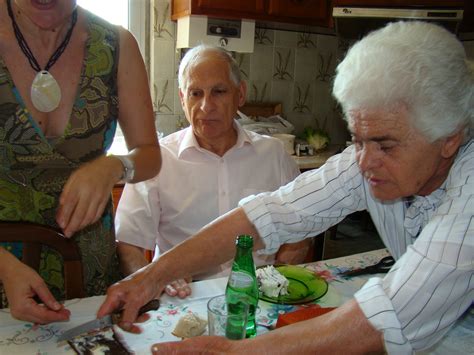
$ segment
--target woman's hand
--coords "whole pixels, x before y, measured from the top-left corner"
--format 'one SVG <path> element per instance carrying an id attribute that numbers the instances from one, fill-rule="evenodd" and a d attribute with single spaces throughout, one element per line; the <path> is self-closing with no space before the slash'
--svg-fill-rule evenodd
<path id="1" fill-rule="evenodd" d="M 43 280 L 33 269 L 22 263 L 12 255 L 3 250 L 1 264 L 1 277 L 12 316 L 17 319 L 42 324 L 69 320 L 70 315 L 70 311 L 64 308 L 64 306 L 56 301 Z M 34 298 L 38 298 L 45 304 L 38 304 Z"/>
<path id="2" fill-rule="evenodd" d="M 71 237 L 74 233 L 99 220 L 110 197 L 111 192 L 115 183 L 119 181 L 123 171 L 123 167 L 120 160 L 112 156 L 103 156 L 93 161 L 85 164 L 72 173 L 65 185 L 60 197 L 58 211 L 56 217 L 56 221 L 63 230 L 66 237 Z"/>

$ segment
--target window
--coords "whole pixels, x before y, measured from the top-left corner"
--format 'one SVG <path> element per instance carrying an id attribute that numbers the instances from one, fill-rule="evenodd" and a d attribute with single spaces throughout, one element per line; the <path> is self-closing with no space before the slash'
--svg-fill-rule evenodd
<path id="1" fill-rule="evenodd" d="M 129 13 L 128 0 L 77 0 L 77 4 L 82 7 L 101 17 L 110 22 L 114 24 L 123 26 L 125 28 L 129 29 Z"/>
<path id="2" fill-rule="evenodd" d="M 126 0 L 76 0 L 78 5 L 114 24 L 119 25 L 129 30 L 135 37 L 138 43 L 142 56 L 146 60 L 146 52 L 147 48 L 146 43 L 147 38 L 146 33 L 148 23 L 146 14 L 147 6 L 146 1 Z M 127 154 L 127 151 L 122 133 L 119 126 L 117 129 L 112 146 L 108 152 L 115 154 Z"/>
<path id="3" fill-rule="evenodd" d="M 82 7 L 103 18 L 113 24 L 120 25 L 129 30 L 136 38 L 140 48 L 143 57 L 145 58 L 145 44 L 146 38 L 145 34 L 146 28 L 146 1 L 120 0 L 77 0 L 77 4 Z"/>

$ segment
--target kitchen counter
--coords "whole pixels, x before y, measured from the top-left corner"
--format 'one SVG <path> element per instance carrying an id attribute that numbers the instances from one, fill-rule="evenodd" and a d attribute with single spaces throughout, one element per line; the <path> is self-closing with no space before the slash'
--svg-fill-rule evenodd
<path id="1" fill-rule="evenodd" d="M 329 146 L 326 150 L 316 153 L 313 155 L 309 155 L 299 156 L 293 155 L 293 157 L 297 163 L 301 171 L 319 168 L 321 166 L 332 156 L 338 153 L 342 150 L 341 146 L 337 145 L 332 145 L 334 146 Z"/>

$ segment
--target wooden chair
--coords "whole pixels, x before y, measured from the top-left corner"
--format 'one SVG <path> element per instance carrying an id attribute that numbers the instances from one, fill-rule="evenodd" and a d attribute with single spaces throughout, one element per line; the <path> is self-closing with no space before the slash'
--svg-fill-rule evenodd
<path id="1" fill-rule="evenodd" d="M 64 259 L 64 278 L 66 299 L 86 297 L 83 282 L 83 276 L 81 256 L 78 245 L 71 239 L 66 238 L 61 232 L 51 227 L 34 223 L 20 222 L 6 222 L 2 221 L 0 224 L 0 242 L 23 242 L 23 253 L 22 262 L 36 270 L 39 270 L 42 245 L 46 245 L 51 248 L 56 250 Z"/>

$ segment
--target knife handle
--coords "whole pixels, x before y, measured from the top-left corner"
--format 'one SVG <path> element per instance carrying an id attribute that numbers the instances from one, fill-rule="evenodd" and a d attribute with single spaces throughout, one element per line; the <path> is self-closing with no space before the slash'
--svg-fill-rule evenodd
<path id="1" fill-rule="evenodd" d="M 154 310 L 158 310 L 160 305 L 160 303 L 159 299 L 153 299 L 147 303 L 139 309 L 138 314 L 139 316 L 149 311 Z"/>
<path id="2" fill-rule="evenodd" d="M 157 299 L 153 299 L 140 308 L 137 316 L 139 316 L 149 311 L 159 309 L 160 303 L 161 302 Z M 112 323 L 117 325 L 120 321 L 122 316 L 122 310 L 119 311 L 115 312 L 111 315 L 112 317 Z"/>

